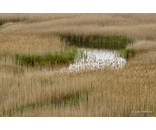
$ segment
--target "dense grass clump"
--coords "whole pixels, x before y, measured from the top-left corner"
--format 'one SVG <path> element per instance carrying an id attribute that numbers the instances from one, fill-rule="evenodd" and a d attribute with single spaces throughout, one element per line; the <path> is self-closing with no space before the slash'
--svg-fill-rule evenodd
<path id="1" fill-rule="evenodd" d="M 83 58 L 83 54 L 82 55 L 78 55 L 78 48 L 74 46 L 73 47 L 66 49 L 67 50 L 63 52 L 62 50 L 61 53 L 58 54 L 56 51 L 54 54 L 50 53 L 47 53 L 43 55 L 20 55 L 16 54 L 16 64 L 20 63 L 18 64 L 22 65 L 32 65 L 32 66 L 40 64 L 39 65 L 49 64 L 62 63 L 69 63 L 67 62 L 71 61 L 73 62 L 75 57 L 78 56 L 82 56 Z M 82 53 L 84 52 L 80 52 Z"/>
<path id="2" fill-rule="evenodd" d="M 0 20 L 0 26 L 8 22 L 21 22 L 27 20 L 25 19 L 7 19 L 9 20 L 2 19 L 4 20 Z"/>
<path id="3" fill-rule="evenodd" d="M 91 48 L 101 49 L 101 48 L 113 50 L 119 50 L 127 48 L 125 46 L 121 46 L 113 45 L 114 46 L 104 44 L 100 44 L 86 43 L 82 44 L 81 42 L 77 42 L 75 43 L 71 43 L 68 45 L 74 45 L 78 47 Z"/>
<path id="4" fill-rule="evenodd" d="M 121 57 L 121 55 L 125 57 L 123 58 L 129 59 L 127 58 L 133 57 L 138 53 L 147 51 L 143 49 L 142 50 L 128 49 L 120 49 L 122 50 L 118 50 L 118 51 L 120 55 Z"/>
<path id="5" fill-rule="evenodd" d="M 74 43 L 75 43 L 75 42 L 85 46 L 85 45 L 89 47 L 104 47 L 109 45 L 110 46 L 125 46 L 130 43 L 133 43 L 133 40 L 128 38 L 124 36 L 109 36 L 93 35 L 83 35 L 67 34 L 58 34 L 63 40 L 65 37 L 66 41 L 68 41 Z"/>

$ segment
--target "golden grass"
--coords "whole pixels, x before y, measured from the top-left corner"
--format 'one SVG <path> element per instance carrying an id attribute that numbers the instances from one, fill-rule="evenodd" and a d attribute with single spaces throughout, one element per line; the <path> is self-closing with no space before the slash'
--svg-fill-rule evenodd
<path id="1" fill-rule="evenodd" d="M 155 14 L 71 14 L 51 14 L 44 16 L 37 20 L 40 14 L 38 16 L 30 18 L 34 14 L 28 14 L 24 16 L 35 22 L 34 23 L 14 24 L 0 28 L 0 108 L 0 112 L 4 109 L 19 107 L 24 104 L 34 102 L 41 102 L 45 105 L 39 106 L 35 106 L 35 108 L 30 107 L 23 109 L 23 112 L 17 111 L 10 115 L 8 114 L 4 115 L 0 113 L 0 116 L 112 116 L 155 116 L 156 100 L 155 92 L 156 82 L 156 58 L 155 43 L 156 35 Z M 116 69 L 112 70 L 107 68 L 99 70 L 86 71 L 77 73 L 54 73 L 54 69 L 49 66 L 33 67 L 22 67 L 14 64 L 10 55 L 17 53 L 22 54 L 42 54 L 48 51 L 60 51 L 65 42 L 60 42 L 58 37 L 51 35 L 56 32 L 79 34 L 123 35 L 125 35 L 136 40 L 135 44 L 126 47 L 129 49 L 136 49 L 134 50 L 146 49 L 146 52 L 139 53 L 134 57 L 130 58 L 123 69 Z M 56 106 L 55 97 L 64 100 L 64 96 L 78 93 L 85 94 L 89 91 L 88 102 L 86 98 L 79 100 L 77 104 L 70 106 L 66 105 L 65 108 L 62 103 L 61 106 Z M 152 111 L 152 113 L 140 114 L 132 113 L 132 111 Z M 48 101 L 52 101 L 54 106 L 48 105 Z M 21 15 L 16 17 L 24 18 Z M 8 14 L 8 19 L 12 16 Z M 56 68 L 60 69 L 61 65 Z"/>
<path id="2" fill-rule="evenodd" d="M 56 32 L 64 33 L 83 34 L 90 34 L 111 35 L 124 35 L 130 38 L 132 38 L 136 40 L 154 40 L 156 39 L 155 32 L 156 34 L 155 16 L 156 14 L 45 14 L 27 14 L 27 18 L 29 16 L 37 15 L 32 18 L 37 21 L 40 21 L 38 20 L 41 16 L 42 22 L 37 22 L 24 24 L 20 23 L 13 25 L 4 27 L 0 29 L 0 33 L 4 34 L 5 33 L 15 32 L 19 33 L 23 33 L 27 32 L 29 33 Z M 47 18 L 48 16 L 49 20 L 47 22 Z M 22 15 L 18 16 L 22 18 Z M 57 17 L 61 17 L 58 20 Z M 44 18 L 45 16 L 45 21 L 43 20 Z"/>
<path id="3" fill-rule="evenodd" d="M 14 19 L 27 20 L 31 22 L 38 22 L 51 20 L 60 19 L 71 17 L 73 17 L 78 15 L 80 14 L 74 14 L 70 13 L 66 14 L 56 13 L 51 13 L 53 14 L 49 13 L 48 14 L 46 13 L 47 14 L 43 13 L 34 13 L 36 14 L 30 13 L 1 13 L 0 16 L 0 20 L 7 20 Z"/>
<path id="4" fill-rule="evenodd" d="M 155 90 L 156 80 L 155 82 L 156 74 L 156 51 L 150 51 L 147 53 L 143 53 L 142 55 L 138 55 L 128 62 L 125 67 L 121 70 L 111 70 L 107 69 L 92 71 L 81 73 L 77 73 L 52 75 L 52 73 L 47 71 L 40 71 L 33 72 L 33 71 L 25 73 L 25 76 L 16 78 L 10 77 L 3 74 L 3 85 L 7 79 L 8 82 L 6 86 L 8 87 L 13 79 L 14 83 L 10 89 L 5 93 L 5 101 L 3 97 L 3 106 L 8 107 L 12 107 L 16 104 L 21 104 L 25 103 L 29 101 L 41 101 L 46 102 L 53 94 L 60 97 L 64 95 L 73 93 L 79 91 L 81 94 L 87 90 L 91 90 L 91 95 L 88 96 L 88 103 L 86 99 L 79 101 L 78 105 L 74 106 L 68 106 L 63 109 L 63 106 L 54 108 L 52 109 L 51 105 L 46 105 L 43 107 L 36 107 L 34 110 L 30 108 L 24 109 L 23 113 L 16 113 L 12 116 L 29 116 L 144 116 L 144 114 L 140 115 L 133 115 L 131 111 L 152 111 L 152 114 L 147 114 L 147 116 L 155 116 L 155 97 Z M 36 80 L 41 79 L 46 79 L 54 81 L 52 87 L 49 82 L 45 83 L 42 85 Z M 32 79 L 32 85 L 30 84 Z"/>
<path id="5" fill-rule="evenodd" d="M 58 52 L 62 50 L 60 49 L 64 49 L 65 45 L 65 42 L 60 42 L 60 38 L 55 36 L 55 37 L 51 34 L 47 35 L 43 34 L 34 34 L 28 33 L 26 34 L 6 34 L 8 35 L 2 34 L 0 36 L 0 46 L 1 46 L 0 50 L 1 54 L 0 55 L 5 54 L 41 54 L 39 55 L 44 54 L 47 52 L 53 52 L 57 51 Z"/>
<path id="6" fill-rule="evenodd" d="M 139 41 L 133 44 L 134 45 L 129 45 L 125 48 L 128 49 L 134 49 L 138 51 L 141 50 L 155 50 L 156 48 L 156 41 L 142 40 L 144 41 Z"/>

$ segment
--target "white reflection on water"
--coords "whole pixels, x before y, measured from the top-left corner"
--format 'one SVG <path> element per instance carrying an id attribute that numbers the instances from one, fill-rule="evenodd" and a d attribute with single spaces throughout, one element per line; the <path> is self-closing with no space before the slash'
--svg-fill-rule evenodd
<path id="1" fill-rule="evenodd" d="M 112 68 L 121 68 L 126 64 L 126 60 L 124 58 L 120 57 L 119 57 L 118 53 L 114 50 L 102 49 L 84 49 L 85 53 L 87 53 L 88 57 L 84 58 L 84 56 L 82 59 L 78 58 L 75 58 L 75 63 L 71 64 L 70 65 L 68 68 L 63 68 L 59 71 L 62 72 L 76 72 L 86 70 L 102 69 L 105 68 L 107 66 L 108 68 L 108 66 Z M 82 48 L 79 48 L 79 50 L 82 50 Z"/>

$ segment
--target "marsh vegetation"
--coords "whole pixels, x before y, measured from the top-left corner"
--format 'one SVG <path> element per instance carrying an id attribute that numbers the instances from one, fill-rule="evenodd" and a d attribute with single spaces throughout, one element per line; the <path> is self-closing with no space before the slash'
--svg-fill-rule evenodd
<path id="1" fill-rule="evenodd" d="M 156 97 L 155 93 L 156 81 L 156 35 L 155 14 L 45 14 L 0 14 L 0 20 L 8 20 L 17 19 L 22 20 L 26 19 L 30 22 L 24 23 L 13 24 L 10 26 L 3 26 L 0 30 L 0 112 L 0 116 L 32 116 L 86 116 L 120 117 L 135 116 L 155 116 L 156 112 Z M 116 50 L 127 59 L 125 66 L 121 69 L 111 69 L 107 66 L 101 69 L 95 68 L 92 70 L 87 69 L 70 73 L 61 73 L 58 71 L 65 67 L 68 68 L 71 63 L 73 63 L 74 56 L 87 57 L 85 51 L 78 52 L 78 47 L 90 48 L 97 49 L 102 48 Z M 151 113 L 132 113 L 132 111 L 147 111 Z"/>

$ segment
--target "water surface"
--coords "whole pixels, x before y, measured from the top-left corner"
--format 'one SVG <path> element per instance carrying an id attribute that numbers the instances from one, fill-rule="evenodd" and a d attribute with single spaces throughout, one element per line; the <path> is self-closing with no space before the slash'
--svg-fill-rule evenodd
<path id="1" fill-rule="evenodd" d="M 68 68 L 64 68 L 60 69 L 60 72 L 76 72 L 86 70 L 103 69 L 103 68 L 108 67 L 114 69 L 115 67 L 115 69 L 119 68 L 123 68 L 126 63 L 126 59 L 125 59 L 122 57 L 120 57 L 116 50 L 102 49 L 91 49 L 91 48 L 89 49 L 79 48 L 79 52 L 78 54 L 80 57 L 81 53 L 80 54 L 81 50 L 84 50 L 85 54 L 87 54 L 88 55 L 84 55 L 83 58 L 75 57 L 74 59 L 74 63 L 69 65 L 69 67 Z"/>

